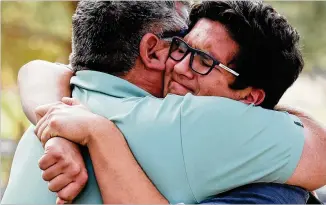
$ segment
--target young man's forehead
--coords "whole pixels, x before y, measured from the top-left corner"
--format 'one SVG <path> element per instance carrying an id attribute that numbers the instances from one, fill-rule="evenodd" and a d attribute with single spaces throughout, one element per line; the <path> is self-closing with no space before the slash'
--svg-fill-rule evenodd
<path id="1" fill-rule="evenodd" d="M 212 56 L 218 60 L 217 56 L 214 55 L 213 56 L 211 48 L 215 46 L 209 41 L 210 35 L 208 34 L 204 34 L 200 32 L 196 32 L 199 31 L 195 28 L 194 28 L 185 36 L 184 40 L 192 47 L 196 49 L 198 49 L 207 53 Z"/>
<path id="2" fill-rule="evenodd" d="M 192 47 L 203 51 L 207 53 L 213 57 L 217 60 L 225 64 L 231 61 L 238 51 L 238 45 L 232 38 L 229 34 L 225 26 L 218 22 L 203 18 L 199 20 L 196 24 L 184 38 L 187 43 Z"/>

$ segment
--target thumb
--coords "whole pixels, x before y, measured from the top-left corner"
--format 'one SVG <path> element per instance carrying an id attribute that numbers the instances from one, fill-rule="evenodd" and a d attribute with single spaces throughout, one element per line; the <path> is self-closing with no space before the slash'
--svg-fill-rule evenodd
<path id="1" fill-rule="evenodd" d="M 74 105 L 80 105 L 80 102 L 76 99 L 67 97 L 63 97 L 61 101 L 66 104 L 71 106 Z"/>

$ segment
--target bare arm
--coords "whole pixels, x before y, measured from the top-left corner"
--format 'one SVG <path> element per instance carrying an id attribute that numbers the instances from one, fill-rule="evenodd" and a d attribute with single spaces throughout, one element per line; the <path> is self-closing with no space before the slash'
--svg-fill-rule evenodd
<path id="1" fill-rule="evenodd" d="M 36 107 L 41 105 L 59 101 L 64 97 L 71 97 L 70 80 L 73 75 L 73 72 L 65 66 L 39 60 L 35 60 L 28 63 L 23 66 L 20 70 L 18 76 L 18 83 L 19 87 L 22 106 L 25 113 L 28 119 L 34 124 L 36 124 L 36 116 L 34 112 Z"/>
<path id="2" fill-rule="evenodd" d="M 35 110 L 38 106 L 61 100 L 65 96 L 71 96 L 70 80 L 73 75 L 73 72 L 65 66 L 39 60 L 35 60 L 28 63 L 21 68 L 18 75 L 18 82 L 22 106 L 27 117 L 34 125 L 41 118 L 35 115 Z M 62 149 L 67 146 L 67 151 L 63 157 L 69 165 L 74 165 L 81 170 L 87 170 L 86 169 L 78 145 L 68 140 L 61 138 L 57 138 L 51 149 Z M 76 178 L 80 174 L 75 175 L 71 178 L 65 177 L 60 179 L 73 179 L 69 186 L 65 187 L 58 187 L 61 189 L 53 189 L 52 183 L 54 183 L 51 178 L 45 178 L 42 176 L 45 181 L 49 181 L 49 189 L 57 192 L 58 196 L 62 196 L 69 200 L 67 196 L 75 198 L 87 182 L 87 171 L 84 171 L 83 175 L 86 177 L 82 178 Z M 50 157 L 53 153 L 45 151 L 44 156 Z M 64 173 L 60 172 L 61 176 L 70 172 L 65 170 Z M 40 167 L 47 174 L 47 169 L 40 166 Z M 62 181 L 58 184 L 70 184 Z M 54 163 L 56 164 L 60 164 L 60 159 Z M 73 161 L 70 164 L 69 160 Z M 69 156 L 73 156 L 70 159 Z"/>
<path id="3" fill-rule="evenodd" d="M 134 159 L 126 143 L 124 138 L 118 129 L 109 121 L 105 122 L 110 124 L 102 127 L 104 129 L 92 130 L 95 133 L 88 144 L 96 175 L 99 182 L 102 195 L 105 203 L 164 203 L 156 200 L 163 200 L 162 196 L 157 191 L 153 186 Z M 303 123 L 305 128 L 305 143 L 302 155 L 294 174 L 286 183 L 289 184 L 299 186 L 311 191 L 317 189 L 326 184 L 326 163 L 324 159 L 326 158 L 326 129 L 317 122 L 301 111 L 287 108 L 288 112 L 299 117 Z M 128 176 L 128 170 L 135 166 L 135 171 Z M 131 189 L 136 183 L 139 189 Z M 123 161 L 116 156 L 125 156 Z M 128 198 L 132 201 L 121 201 L 121 199 L 126 199 Z M 107 144 L 114 145 L 108 149 Z M 122 146 L 123 150 L 115 149 Z M 115 181 L 112 185 L 109 182 Z M 106 124 L 102 121 L 101 125 Z"/>
<path id="4" fill-rule="evenodd" d="M 163 204 L 169 202 L 165 199 L 151 182 L 138 164 L 130 150 L 126 141 L 120 130 L 116 127 L 114 123 L 103 117 L 92 113 L 84 106 L 74 99 L 70 98 L 64 98 L 63 102 L 67 104 L 51 104 L 42 106 L 37 109 L 38 115 L 43 116 L 42 120 L 37 124 L 36 129 L 40 138 L 45 142 L 52 136 L 60 136 L 85 146 L 88 146 L 97 181 L 99 185 L 104 204 L 132 204 Z M 51 112 L 51 108 L 57 108 L 55 112 Z M 41 129 L 44 123 L 47 129 Z M 54 114 L 56 120 L 53 120 Z"/>
<path id="5" fill-rule="evenodd" d="M 288 184 L 300 186 L 310 191 L 315 190 L 326 184 L 326 129 L 320 124 L 305 113 L 297 109 L 287 107 L 283 107 L 279 106 L 276 110 L 286 111 L 300 118 L 304 126 L 305 136 L 305 142 L 302 155 L 298 165 L 295 172 L 287 182 Z"/>
<path id="6" fill-rule="evenodd" d="M 168 203 L 162 195 L 157 190 L 140 167 L 134 158 L 123 136 L 111 122 L 107 129 L 109 129 L 107 133 L 103 132 L 98 137 L 105 141 L 93 141 L 90 151 L 94 168 L 98 181 L 103 199 L 105 204 L 110 203 L 154 203 L 159 204 Z M 70 83 L 70 78 L 74 75 L 67 67 L 48 62 L 37 60 L 24 65 L 19 72 L 18 80 L 20 91 L 22 105 L 25 113 L 30 121 L 35 124 L 39 119 L 34 112 L 36 107 L 42 105 L 59 101 L 66 96 L 71 96 Z M 60 197 L 68 201 L 72 200 L 71 196 L 76 196 L 78 187 L 74 190 L 61 189 L 66 191 L 62 193 L 58 193 Z M 112 145 L 112 148 L 119 147 L 119 150 L 109 149 L 108 145 Z M 104 130 L 99 127 L 99 131 L 95 130 L 96 134 Z M 65 141 L 66 139 L 59 138 L 58 141 Z M 104 133 L 110 137 L 103 137 Z M 71 146 L 78 146 L 71 143 Z M 61 144 L 57 142 L 55 146 Z M 115 130 L 114 134 L 110 133 Z M 114 143 L 108 141 L 113 140 Z M 84 186 L 81 183 L 80 187 Z"/>
<path id="7" fill-rule="evenodd" d="M 96 176 L 100 189 L 104 204 L 121 204 L 119 203 L 128 204 L 168 204 L 168 202 L 160 193 L 148 178 L 136 161 L 127 144 L 124 137 L 117 127 L 112 122 L 102 118 L 97 124 L 101 126 L 93 130 L 93 134 L 88 145 Z"/>

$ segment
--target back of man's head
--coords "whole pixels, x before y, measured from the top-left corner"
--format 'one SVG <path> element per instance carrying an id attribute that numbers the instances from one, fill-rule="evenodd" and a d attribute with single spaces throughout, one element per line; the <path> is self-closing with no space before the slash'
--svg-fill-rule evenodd
<path id="1" fill-rule="evenodd" d="M 297 32 L 287 21 L 284 17 L 280 15 L 270 6 L 266 5 L 259 1 L 220 1 L 212 2 L 208 1 L 197 5 L 192 9 L 190 16 L 191 27 L 201 18 L 206 18 L 218 21 L 226 27 L 231 37 L 238 43 L 240 48 L 235 65 L 235 70 L 240 74 L 235 81 L 230 87 L 233 89 L 242 89 L 250 86 L 264 90 L 266 95 L 264 100 L 261 106 L 267 108 L 273 108 L 278 102 L 284 93 L 295 81 L 302 70 L 304 65 L 302 56 L 298 47 L 299 37 Z"/>
<path id="2" fill-rule="evenodd" d="M 78 5 L 72 21 L 73 29 L 73 40 L 72 53 L 70 57 L 72 67 L 75 71 L 87 69 L 103 72 L 116 75 L 120 75 L 129 71 L 133 66 L 139 54 L 139 44 L 143 36 L 147 33 L 153 33 L 159 36 L 164 32 L 171 31 L 175 31 L 187 26 L 186 21 L 178 13 L 175 6 L 175 2 L 171 1 L 88 1 L 82 0 Z"/>

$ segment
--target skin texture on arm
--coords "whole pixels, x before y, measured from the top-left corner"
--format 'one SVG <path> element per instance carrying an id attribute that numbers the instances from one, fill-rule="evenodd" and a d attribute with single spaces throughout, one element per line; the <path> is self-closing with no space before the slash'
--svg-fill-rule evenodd
<path id="1" fill-rule="evenodd" d="M 88 143 L 88 147 L 93 164 L 97 181 L 98 181 L 104 204 L 112 204 L 110 203 L 118 204 L 122 203 L 124 204 L 128 203 L 139 204 L 168 204 L 168 202 L 160 193 L 151 182 L 138 164 L 130 150 L 123 135 L 114 124 L 106 119 L 98 120 L 98 125 L 106 125 L 93 130 L 93 133 L 91 139 Z"/>
<path id="2" fill-rule="evenodd" d="M 41 105 L 50 103 L 58 101 L 62 99 L 62 97 L 71 97 L 70 80 L 74 73 L 70 69 L 65 66 L 39 60 L 35 60 L 28 63 L 23 66 L 20 70 L 18 74 L 18 83 L 19 87 L 22 106 L 25 113 L 28 119 L 34 124 L 36 123 L 36 116 L 34 112 L 36 107 Z"/>
<path id="3" fill-rule="evenodd" d="M 304 145 L 303 152 L 298 165 L 294 173 L 291 177 L 287 182 L 288 184 L 300 186 L 310 191 L 315 190 L 326 184 L 326 164 L 325 160 L 326 156 L 326 128 L 313 119 L 301 110 L 283 106 L 279 106 L 274 109 L 281 111 L 285 111 L 298 117 L 299 117 L 303 124 L 305 133 L 305 141 Z"/>

